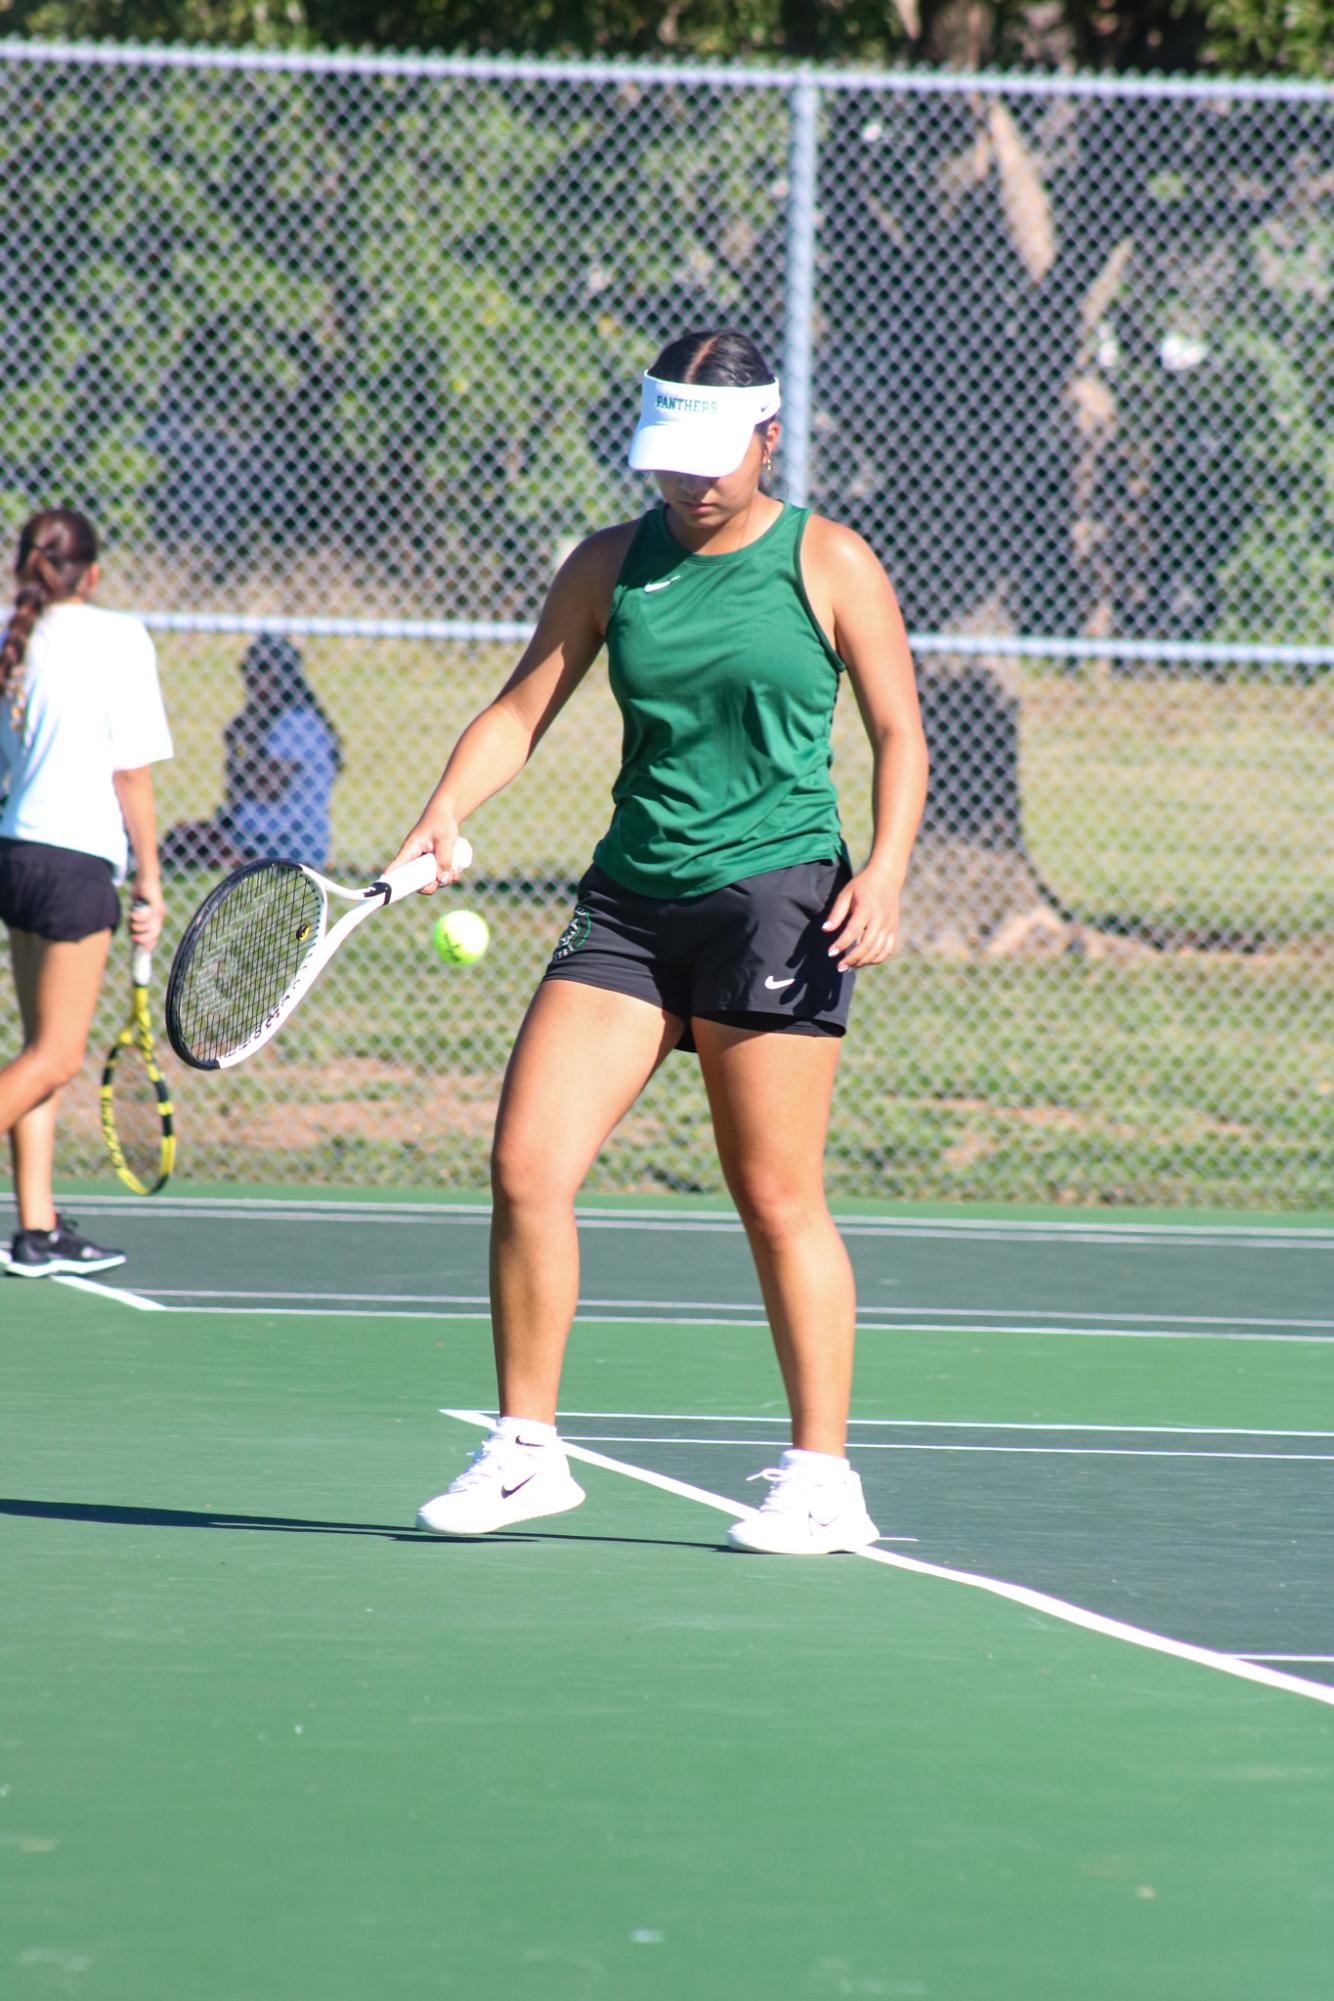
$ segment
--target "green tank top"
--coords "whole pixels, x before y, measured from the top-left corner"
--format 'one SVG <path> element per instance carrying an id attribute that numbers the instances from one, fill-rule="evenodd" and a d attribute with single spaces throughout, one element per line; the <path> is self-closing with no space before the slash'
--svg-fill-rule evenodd
<path id="1" fill-rule="evenodd" d="M 640 522 L 614 589 L 607 635 L 610 686 L 623 718 L 622 766 L 613 789 L 614 815 L 593 859 L 621 886 L 655 899 L 698 896 L 754 874 L 807 861 L 836 858 L 843 850 L 829 736 L 842 664 L 817 624 L 801 579 L 800 548 L 809 510 L 787 506 L 760 539 L 737 552 L 696 556 L 674 540 L 661 505 Z"/>

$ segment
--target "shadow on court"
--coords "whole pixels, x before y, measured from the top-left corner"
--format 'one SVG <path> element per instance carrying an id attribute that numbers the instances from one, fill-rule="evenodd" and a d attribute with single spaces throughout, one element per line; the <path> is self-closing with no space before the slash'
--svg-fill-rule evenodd
<path id="1" fill-rule="evenodd" d="M 465 1537 L 439 1537 L 392 1525 L 70 1502 L 58 1502 L 0 1496 L 0 1515 L 118 1526 L 384 1538 L 423 1548 L 482 1543 L 501 1548 L 507 1543 L 557 1542 L 639 1547 L 670 1547 L 731 1554 L 721 1543 L 697 1539 L 603 1535 L 534 1530 L 507 1530 L 496 1535 Z"/>

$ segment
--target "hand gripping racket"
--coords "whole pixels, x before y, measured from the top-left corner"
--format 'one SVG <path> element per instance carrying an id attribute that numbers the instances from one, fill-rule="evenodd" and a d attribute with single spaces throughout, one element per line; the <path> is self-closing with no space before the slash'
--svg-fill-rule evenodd
<path id="1" fill-rule="evenodd" d="M 213 1070 L 235 1066 L 263 1048 L 294 1011 L 340 946 L 375 911 L 416 892 L 435 879 L 439 869 L 433 855 L 413 859 L 366 886 L 355 888 L 336 884 L 305 865 L 289 860 L 267 859 L 239 866 L 212 891 L 192 918 L 176 950 L 167 985 L 166 1018 L 169 1040 L 178 1057 L 194 1068 Z M 329 896 L 350 900 L 356 906 L 329 928 Z M 460 836 L 453 851 L 454 868 L 466 868 L 473 858 L 470 844 Z"/>
<path id="2" fill-rule="evenodd" d="M 146 1196 L 157 1193 L 169 1179 L 174 1165 L 175 1146 L 172 1097 L 158 1065 L 148 1003 L 152 958 L 150 951 L 134 945 L 131 958 L 131 997 L 128 1015 L 106 1058 L 100 1084 L 100 1105 L 103 1139 L 117 1176 L 135 1193 Z"/>

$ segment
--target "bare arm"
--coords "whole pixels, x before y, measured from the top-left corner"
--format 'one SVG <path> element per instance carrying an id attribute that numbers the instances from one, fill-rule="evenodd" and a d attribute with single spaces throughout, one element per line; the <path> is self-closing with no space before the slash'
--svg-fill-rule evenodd
<path id="1" fill-rule="evenodd" d="M 603 644 L 611 594 L 634 524 L 597 534 L 578 547 L 562 567 L 550 588 L 535 632 L 513 673 L 493 701 L 465 728 L 428 803 L 390 865 L 395 867 L 417 855 L 435 853 L 442 883 L 456 879 L 451 860 L 455 837 L 464 820 L 519 773 L 594 661 Z"/>
<path id="2" fill-rule="evenodd" d="M 135 860 L 135 872 L 131 887 L 133 900 L 147 907 L 130 913 L 130 931 L 135 943 L 151 950 L 160 936 L 164 915 L 157 846 L 155 802 L 151 766 L 143 766 L 114 772 L 113 782 Z"/>
<path id="3" fill-rule="evenodd" d="M 900 896 L 926 795 L 928 762 L 907 635 L 892 586 L 873 550 L 852 531 L 815 519 L 809 527 L 808 586 L 817 615 L 828 623 L 836 650 L 846 666 L 873 752 L 873 841 L 868 859 L 835 900 L 824 926 L 835 934 L 829 950 L 843 968 L 879 963 L 890 956 L 897 942 Z"/>

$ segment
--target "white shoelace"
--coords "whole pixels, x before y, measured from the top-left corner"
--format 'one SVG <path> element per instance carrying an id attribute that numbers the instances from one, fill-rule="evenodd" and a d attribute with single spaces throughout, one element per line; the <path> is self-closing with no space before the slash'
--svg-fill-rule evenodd
<path id="1" fill-rule="evenodd" d="M 748 1476 L 748 1482 L 762 1479 L 770 1483 L 769 1491 L 761 1504 L 761 1513 L 805 1513 L 809 1511 L 811 1499 L 816 1493 L 829 1491 L 833 1483 L 815 1477 L 800 1467 L 770 1467 Z"/>
<path id="2" fill-rule="evenodd" d="M 499 1475 L 503 1479 L 503 1463 L 509 1442 L 492 1433 L 480 1443 L 470 1457 L 468 1464 L 451 1485 L 450 1492 L 462 1492 L 487 1483 Z"/>

